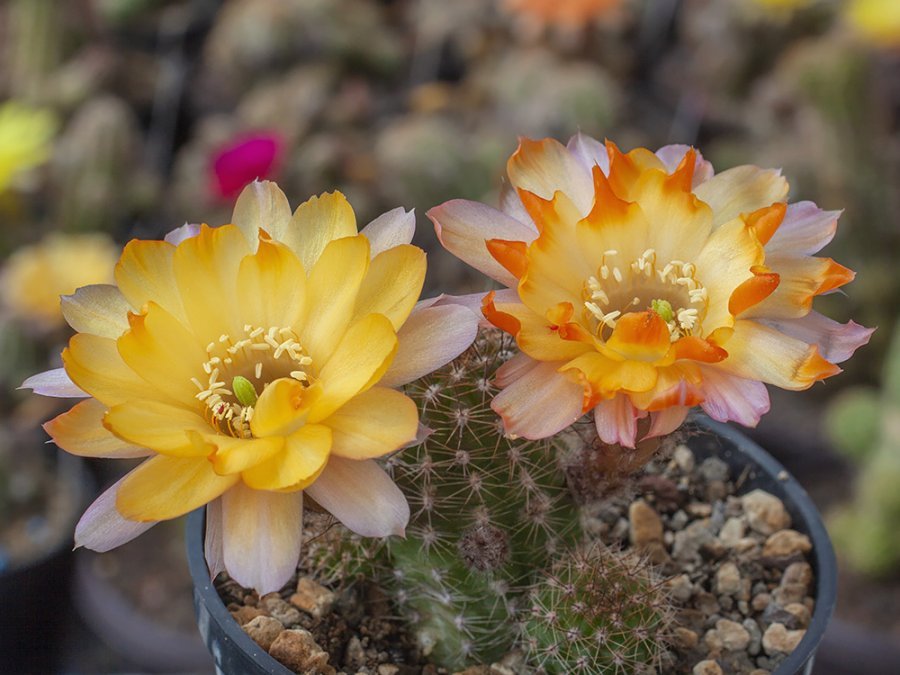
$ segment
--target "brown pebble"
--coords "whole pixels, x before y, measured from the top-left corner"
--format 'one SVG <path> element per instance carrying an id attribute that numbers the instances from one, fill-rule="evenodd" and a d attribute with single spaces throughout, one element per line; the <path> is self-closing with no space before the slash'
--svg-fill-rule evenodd
<path id="1" fill-rule="evenodd" d="M 232 616 L 238 624 L 242 626 L 260 616 L 267 616 L 267 614 L 262 610 L 256 607 L 241 606 L 237 609 L 230 612 Z"/>
<path id="2" fill-rule="evenodd" d="M 297 581 L 296 592 L 290 597 L 290 603 L 309 614 L 314 618 L 319 619 L 331 611 L 336 598 L 334 593 L 308 577 L 302 577 Z"/>
<path id="3" fill-rule="evenodd" d="M 767 629 L 763 635 L 762 640 L 762 645 L 767 655 L 772 655 L 782 653 L 787 654 L 792 653 L 806 633 L 806 629 L 794 630 L 788 630 L 782 623 L 773 623 Z"/>
<path id="4" fill-rule="evenodd" d="M 775 533 L 768 537 L 763 548 L 763 555 L 768 557 L 779 558 L 787 557 L 800 553 L 807 553 L 813 548 L 809 537 L 794 530 L 786 529 Z"/>
<path id="5" fill-rule="evenodd" d="M 262 607 L 266 609 L 269 615 L 279 620 L 287 628 L 298 624 L 301 620 L 301 614 L 297 609 L 287 602 L 282 599 L 277 593 L 273 593 L 262 598 L 260 603 Z"/>
<path id="6" fill-rule="evenodd" d="M 308 631 L 301 629 L 289 629 L 281 632 L 270 647 L 269 654 L 284 665 L 298 673 L 321 673 L 325 675 L 334 675 L 336 670 L 328 664 L 329 654 L 322 650 Z"/>
<path id="7" fill-rule="evenodd" d="M 722 669 L 716 661 L 712 660 L 704 660 L 695 665 L 692 671 L 693 675 L 723 675 Z"/>
<path id="8" fill-rule="evenodd" d="M 662 542 L 663 536 L 663 524 L 659 516 L 653 508 L 644 499 L 639 499 L 630 504 L 628 513 L 629 525 L 629 537 L 633 546 L 640 548 L 652 542 Z"/>
<path id="9" fill-rule="evenodd" d="M 742 581 L 740 572 L 736 564 L 732 562 L 727 562 L 720 566 L 716 573 L 716 592 L 722 595 L 736 595 L 742 590 Z"/>
<path id="10" fill-rule="evenodd" d="M 775 602 L 780 605 L 785 606 L 792 603 L 798 603 L 803 601 L 807 594 L 807 588 L 804 584 L 792 583 L 785 584 L 783 583 L 772 592 L 772 596 Z"/>
<path id="11" fill-rule="evenodd" d="M 284 629 L 282 623 L 276 619 L 268 616 L 260 615 L 243 625 L 242 629 L 263 649 L 268 652 L 272 644 L 277 637 Z"/>
<path id="12" fill-rule="evenodd" d="M 751 608 L 757 612 L 762 612 L 772 601 L 771 595 L 767 593 L 760 593 L 753 597 L 751 601 Z"/>
<path id="13" fill-rule="evenodd" d="M 725 649 L 731 651 L 736 651 L 745 650 L 749 644 L 750 640 L 750 635 L 746 629 L 739 623 L 726 619 L 722 619 L 716 622 L 716 630 Z"/>
<path id="14" fill-rule="evenodd" d="M 805 605 L 799 602 L 796 602 L 785 605 L 784 609 L 795 617 L 797 625 L 802 628 L 807 628 L 811 619 L 811 614 Z"/>
<path id="15" fill-rule="evenodd" d="M 810 564 L 805 562 L 796 562 L 789 565 L 785 570 L 781 580 L 781 585 L 792 583 L 803 584 L 808 589 L 813 579 L 813 573 Z"/>
<path id="16" fill-rule="evenodd" d="M 697 633 L 686 628 L 679 626 L 674 629 L 672 638 L 675 645 L 686 650 L 690 650 L 696 647 L 699 641 L 699 637 Z"/>
<path id="17" fill-rule="evenodd" d="M 741 498 L 750 528 L 764 535 L 770 535 L 791 525 L 791 520 L 782 501 L 773 495 L 757 488 Z"/>
<path id="18" fill-rule="evenodd" d="M 377 671 L 378 675 L 395 675 L 400 672 L 400 668 L 398 666 L 391 664 L 382 664 L 378 666 Z"/>

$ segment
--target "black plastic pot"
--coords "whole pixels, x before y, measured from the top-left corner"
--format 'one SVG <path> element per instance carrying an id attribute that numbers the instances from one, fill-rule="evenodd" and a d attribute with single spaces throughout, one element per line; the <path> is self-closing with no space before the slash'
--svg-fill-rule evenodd
<path id="1" fill-rule="evenodd" d="M 793 521 L 793 528 L 809 536 L 813 544 L 811 564 L 815 572 L 816 586 L 816 605 L 807 632 L 795 651 L 782 662 L 772 675 L 811 675 L 814 655 L 832 615 L 836 599 L 837 566 L 833 548 L 819 514 L 804 489 L 783 467 L 759 446 L 735 429 L 699 416 L 694 422 L 704 433 L 693 435 L 688 443 L 699 458 L 715 456 L 728 463 L 734 476 L 745 476 L 740 490 L 747 492 L 759 488 L 773 494 L 783 501 Z M 219 597 L 209 577 L 203 550 L 205 516 L 202 509 L 190 514 L 187 531 L 189 564 L 194 583 L 194 598 L 200 632 L 214 658 L 218 672 L 228 675 L 290 675 L 290 671 L 276 661 L 251 640 L 233 619 Z"/>
<path id="2" fill-rule="evenodd" d="M 42 557 L 0 573 L 0 673 L 48 673 L 57 671 L 62 655 L 61 646 L 66 629 L 72 624 L 71 580 L 72 576 L 72 540 L 70 535 L 60 538 Z M 66 482 L 73 496 L 69 518 L 70 522 L 65 531 L 71 533 L 89 495 L 90 480 L 80 460 L 60 453 L 58 464 L 59 479 Z"/>

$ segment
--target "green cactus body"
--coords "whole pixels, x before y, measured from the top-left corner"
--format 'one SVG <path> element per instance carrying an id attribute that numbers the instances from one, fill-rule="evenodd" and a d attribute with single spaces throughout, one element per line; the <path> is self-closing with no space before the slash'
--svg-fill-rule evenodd
<path id="1" fill-rule="evenodd" d="M 842 557 L 855 569 L 871 576 L 884 576 L 895 572 L 900 558 L 900 538 L 896 526 L 900 516 L 900 492 L 896 489 L 900 481 L 900 322 L 897 323 L 884 368 L 883 390 L 857 389 L 846 392 L 836 399 L 826 415 L 826 427 L 836 447 L 861 467 L 856 479 L 854 500 L 834 513 L 829 520 L 829 530 Z"/>
<path id="2" fill-rule="evenodd" d="M 673 612 L 664 584 L 655 576 L 649 563 L 632 553 L 596 546 L 585 552 L 574 552 L 559 559 L 531 594 L 532 606 L 522 624 L 523 640 L 531 662 L 551 674 L 585 673 L 598 674 L 640 673 L 659 666 L 671 629 Z"/>
<path id="3" fill-rule="evenodd" d="M 409 386 L 406 391 L 419 405 L 422 423 L 433 431 L 424 442 L 393 457 L 389 463 L 393 476 L 408 498 L 412 513 L 406 540 L 389 542 L 395 594 L 413 624 L 423 648 L 437 664 L 456 669 L 471 661 L 490 662 L 509 650 L 516 637 L 516 606 L 536 571 L 546 565 L 552 553 L 571 544 L 578 526 L 578 515 L 556 458 L 561 450 L 553 440 L 533 441 L 504 437 L 499 417 L 489 407 L 496 390 L 490 382 L 496 369 L 509 354 L 510 340 L 496 331 L 485 332 L 470 350 L 443 369 Z"/>

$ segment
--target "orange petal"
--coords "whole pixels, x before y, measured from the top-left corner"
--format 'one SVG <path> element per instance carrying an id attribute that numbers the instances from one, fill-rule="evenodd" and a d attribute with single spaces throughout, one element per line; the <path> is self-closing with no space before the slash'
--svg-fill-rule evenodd
<path id="1" fill-rule="evenodd" d="M 657 313 L 651 310 L 641 312 L 630 312 L 620 317 L 616 323 L 614 330 L 606 344 L 608 348 L 624 358 L 637 361 L 652 362 L 665 358 L 671 347 L 670 332 L 667 324 Z"/>
<path id="2" fill-rule="evenodd" d="M 815 294 L 820 295 L 840 287 L 852 281 L 855 277 L 855 272 L 829 258 L 827 260 L 829 265 L 824 274 L 820 285 Z"/>
<path id="3" fill-rule="evenodd" d="M 754 230 L 761 244 L 766 245 L 780 226 L 784 219 L 787 209 L 787 203 L 778 202 L 769 206 L 761 208 L 747 215 L 743 216 L 745 223 Z"/>
<path id="4" fill-rule="evenodd" d="M 621 219 L 627 217 L 631 203 L 620 198 L 613 189 L 608 179 L 599 166 L 594 166 L 592 172 L 595 195 L 593 208 L 586 218 L 587 222 L 598 223 L 608 219 Z"/>
<path id="5" fill-rule="evenodd" d="M 675 353 L 676 360 L 685 359 L 707 363 L 715 363 L 724 360 L 728 355 L 727 351 L 713 343 L 697 336 L 684 336 L 674 343 Z"/>
<path id="6" fill-rule="evenodd" d="M 665 183 L 666 187 L 683 192 L 692 192 L 694 174 L 696 162 L 696 151 L 691 147 L 685 154 L 675 171 L 666 177 Z"/>
<path id="7" fill-rule="evenodd" d="M 842 372 L 841 368 L 835 364 L 831 363 L 821 356 L 818 346 L 814 346 L 811 352 L 807 358 L 798 369 L 797 374 L 797 378 L 803 381 L 812 382 L 823 380 Z"/>
<path id="8" fill-rule="evenodd" d="M 773 293 L 780 283 L 780 275 L 761 265 L 755 265 L 749 270 L 755 275 L 744 281 L 735 288 L 729 299 L 728 309 L 731 314 L 736 317 L 751 307 L 756 305 Z"/>
<path id="9" fill-rule="evenodd" d="M 622 153 L 613 141 L 606 140 L 606 146 L 610 161 L 609 178 L 609 183 L 613 191 L 622 199 L 629 199 L 631 188 L 643 171 L 651 169 L 657 169 L 665 172 L 665 166 L 655 154 L 644 148 L 637 148 L 626 154 Z"/>
<path id="10" fill-rule="evenodd" d="M 514 241 L 498 239 L 490 239 L 485 242 L 488 250 L 492 257 L 514 276 L 519 280 L 524 275 L 528 267 L 527 250 L 527 246 L 525 242 L 521 241 Z"/>
<path id="11" fill-rule="evenodd" d="M 494 299 L 497 292 L 491 291 L 482 299 L 482 311 L 485 317 L 490 323 L 513 336 L 517 335 L 521 328 L 519 320 L 509 314 L 498 311 L 495 306 Z"/>

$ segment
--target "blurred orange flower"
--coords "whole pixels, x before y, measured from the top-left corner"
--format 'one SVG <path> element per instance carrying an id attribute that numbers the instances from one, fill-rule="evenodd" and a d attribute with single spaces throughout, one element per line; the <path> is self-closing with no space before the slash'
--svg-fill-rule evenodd
<path id="1" fill-rule="evenodd" d="M 505 6 L 510 12 L 524 16 L 540 24 L 555 25 L 578 28 L 586 25 L 599 18 L 609 15 L 621 6 L 623 0 L 505 0 Z"/>

